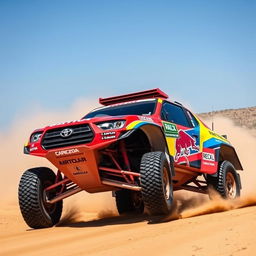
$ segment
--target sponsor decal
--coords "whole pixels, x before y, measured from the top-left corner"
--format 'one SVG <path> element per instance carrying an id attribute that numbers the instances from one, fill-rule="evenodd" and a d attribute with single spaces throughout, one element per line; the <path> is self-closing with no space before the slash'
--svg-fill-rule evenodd
<path id="1" fill-rule="evenodd" d="M 37 148 L 39 147 L 32 147 L 28 150 L 30 150 L 30 152 L 32 152 L 39 149 Z"/>
<path id="2" fill-rule="evenodd" d="M 167 137 L 178 138 L 178 130 L 176 125 L 172 123 L 164 122 L 163 121 L 164 132 Z"/>
<path id="3" fill-rule="evenodd" d="M 215 161 L 215 155 L 212 153 L 208 153 L 204 152 L 202 153 L 203 155 L 203 160 L 211 161 Z"/>
<path id="4" fill-rule="evenodd" d="M 115 139 L 116 137 L 116 132 L 112 131 L 111 132 L 107 132 L 101 133 L 102 139 L 103 140 Z"/>
<path id="5" fill-rule="evenodd" d="M 64 165 L 78 163 L 87 161 L 85 157 L 80 157 L 82 158 L 77 158 L 65 160 L 59 161 L 60 166 L 61 165 Z"/>
<path id="6" fill-rule="evenodd" d="M 82 169 L 78 166 L 76 166 L 75 169 L 77 171 L 73 172 L 73 175 L 79 175 L 88 174 L 88 171 L 80 170 Z"/>
<path id="7" fill-rule="evenodd" d="M 103 136 L 102 139 L 103 140 L 115 139 L 117 137 L 114 135 L 110 136 Z"/>
<path id="8" fill-rule="evenodd" d="M 206 165 L 211 166 L 215 166 L 215 163 L 209 162 L 207 162 L 203 161 L 203 164 Z"/>
<path id="9" fill-rule="evenodd" d="M 176 150 L 175 161 L 176 161 L 181 157 L 190 155 L 190 150 L 192 150 L 199 151 L 199 147 L 196 144 L 196 140 L 184 131 L 183 130 L 179 130 L 178 134 L 179 136 L 176 140 L 176 144 L 175 146 Z"/>
<path id="10" fill-rule="evenodd" d="M 153 122 L 152 118 L 145 116 L 139 116 L 138 118 L 142 121 Z"/>
<path id="11" fill-rule="evenodd" d="M 55 155 L 58 156 L 70 155 L 71 154 L 80 153 L 80 152 L 76 147 L 75 149 L 71 149 L 58 151 L 55 152 Z"/>
<path id="12" fill-rule="evenodd" d="M 107 132 L 101 133 L 102 136 L 115 135 L 117 133 L 113 131 L 109 132 Z"/>
<path id="13" fill-rule="evenodd" d="M 211 135 L 216 137 L 220 139 L 221 140 L 225 140 L 226 142 L 227 139 L 210 130 L 209 131 L 209 132 Z"/>
<path id="14" fill-rule="evenodd" d="M 74 172 L 73 171 L 73 175 L 78 175 L 89 174 L 87 173 L 89 172 L 85 171 L 78 169 L 80 170 L 78 170 Z"/>

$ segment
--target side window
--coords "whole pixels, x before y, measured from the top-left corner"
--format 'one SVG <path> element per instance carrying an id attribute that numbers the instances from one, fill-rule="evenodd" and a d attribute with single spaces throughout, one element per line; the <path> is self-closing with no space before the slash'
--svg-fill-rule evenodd
<path id="1" fill-rule="evenodd" d="M 191 125 L 188 120 L 186 116 L 182 107 L 175 105 L 171 103 L 165 102 L 163 105 L 161 113 L 161 119 L 170 122 L 177 124 L 188 127 L 191 127 Z"/>
<path id="2" fill-rule="evenodd" d="M 186 112 L 193 127 L 199 126 L 197 125 L 199 124 L 197 120 L 190 111 L 186 110 Z"/>

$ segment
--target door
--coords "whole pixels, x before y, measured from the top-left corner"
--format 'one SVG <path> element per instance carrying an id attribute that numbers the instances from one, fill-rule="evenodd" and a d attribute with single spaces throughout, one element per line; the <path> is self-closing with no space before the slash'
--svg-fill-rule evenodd
<path id="1" fill-rule="evenodd" d="M 181 164 L 193 167 L 200 168 L 201 163 L 200 159 L 199 138 L 199 125 L 197 121 L 189 111 L 185 109 L 180 105 L 168 102 L 164 102 L 162 108 L 161 113 L 161 117 L 163 128 L 165 134 L 168 147 L 170 153 L 174 158 L 175 163 Z"/>

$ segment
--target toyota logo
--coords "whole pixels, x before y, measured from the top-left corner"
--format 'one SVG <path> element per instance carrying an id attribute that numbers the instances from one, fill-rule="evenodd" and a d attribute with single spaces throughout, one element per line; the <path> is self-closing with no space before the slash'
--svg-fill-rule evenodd
<path id="1" fill-rule="evenodd" d="M 73 129 L 69 128 L 67 128 L 63 129 L 60 133 L 60 136 L 64 138 L 68 137 L 73 133 Z"/>

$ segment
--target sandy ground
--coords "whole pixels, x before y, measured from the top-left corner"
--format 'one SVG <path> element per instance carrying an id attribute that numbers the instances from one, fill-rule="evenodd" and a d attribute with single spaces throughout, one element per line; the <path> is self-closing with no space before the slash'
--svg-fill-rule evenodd
<path id="1" fill-rule="evenodd" d="M 63 255 L 167 255 L 185 255 L 198 256 L 225 255 L 229 256 L 234 255 L 246 256 L 255 255 L 256 247 L 256 238 L 255 234 L 256 224 L 256 206 L 247 207 L 228 211 L 174 220 L 165 222 L 149 222 L 147 216 L 139 216 L 121 217 L 117 216 L 107 217 L 101 217 L 95 212 L 88 213 L 83 215 L 83 220 L 77 221 L 68 221 L 60 226 L 48 229 L 34 230 L 28 228 L 23 221 L 17 205 L 9 203 L 1 206 L 0 215 L 0 245 L 1 243 L 0 255 L 9 255 L 13 256 L 18 255 Z"/>
<path id="2" fill-rule="evenodd" d="M 85 112 L 88 102 L 85 106 L 77 104 L 66 114 L 43 112 L 39 114 L 15 121 L 12 128 L 5 132 L 0 132 L 0 139 L 1 143 L 0 150 L 1 160 L 0 183 L 0 255 L 6 256 L 25 255 L 48 256 L 83 255 L 147 255 L 210 256 L 214 255 L 219 256 L 256 256 L 256 173 L 255 166 L 256 144 L 256 137 L 247 129 L 235 126 L 229 119 L 215 119 L 216 131 L 222 134 L 228 133 L 229 138 L 235 147 L 245 170 L 241 173 L 243 198 L 232 203 L 220 200 L 209 201 L 208 197 L 196 194 L 190 195 L 177 195 L 176 209 L 171 216 L 163 220 L 149 221 L 147 216 L 127 217 L 121 217 L 117 216 L 113 198 L 108 194 L 102 194 L 90 195 L 82 193 L 65 200 L 65 205 L 61 225 L 50 229 L 32 230 L 27 227 L 20 214 L 17 201 L 17 190 L 20 177 L 23 171 L 29 168 L 37 166 L 52 166 L 44 159 L 22 155 L 23 144 L 33 128 L 48 124 L 50 120 L 62 121 L 71 119 L 70 117 L 79 116 L 76 109 L 81 109 Z"/>

